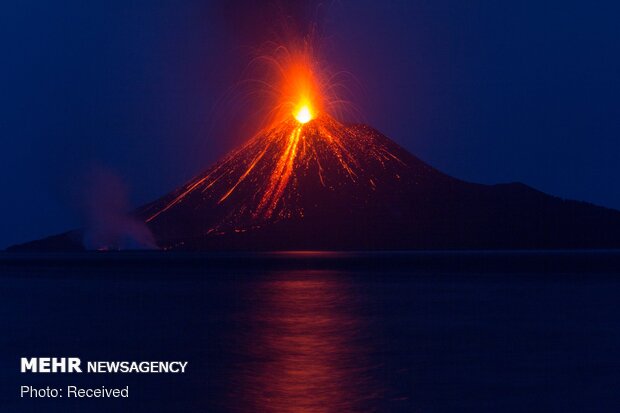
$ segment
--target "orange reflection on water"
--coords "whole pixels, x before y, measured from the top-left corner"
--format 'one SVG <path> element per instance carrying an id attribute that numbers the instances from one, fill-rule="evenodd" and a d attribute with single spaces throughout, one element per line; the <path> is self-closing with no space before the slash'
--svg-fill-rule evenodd
<path id="1" fill-rule="evenodd" d="M 345 412 L 372 411 L 373 400 L 377 399 L 379 392 L 372 379 L 368 343 L 361 335 L 365 324 L 355 311 L 357 304 L 351 289 L 331 274 L 320 272 L 286 273 L 286 278 L 260 282 L 251 295 L 256 298 L 256 309 L 248 323 L 248 333 L 239 347 L 245 361 L 235 373 L 236 390 L 233 404 L 238 406 L 240 411 L 275 412 Z"/>

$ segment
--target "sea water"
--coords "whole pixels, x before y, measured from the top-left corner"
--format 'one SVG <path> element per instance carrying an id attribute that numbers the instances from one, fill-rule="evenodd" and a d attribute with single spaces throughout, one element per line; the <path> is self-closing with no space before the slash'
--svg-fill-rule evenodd
<path id="1" fill-rule="evenodd" d="M 620 404 L 620 253 L 612 251 L 594 252 L 512 252 L 258 253 L 91 253 L 67 255 L 4 254 L 0 258 L 0 411 L 13 412 L 395 412 L 617 412 Z M 20 374 L 20 358 L 45 356 L 107 361 L 187 360 L 188 364 L 183 374 Z M 90 399 L 50 398 L 20 399 L 19 386 L 48 387 L 129 388 L 129 397 Z"/>

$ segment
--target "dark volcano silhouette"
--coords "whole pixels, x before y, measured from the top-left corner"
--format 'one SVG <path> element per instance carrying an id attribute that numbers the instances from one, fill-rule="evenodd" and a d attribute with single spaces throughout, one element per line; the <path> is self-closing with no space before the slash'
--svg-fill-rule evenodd
<path id="1" fill-rule="evenodd" d="M 469 183 L 451 177 L 429 166 L 372 128 L 362 125 L 346 126 L 325 115 L 304 124 L 291 119 L 264 131 L 181 188 L 137 210 L 134 215 L 149 226 L 160 248 L 203 250 L 226 249 L 287 250 L 464 249 L 620 248 L 620 212 L 581 202 L 569 201 L 550 196 L 519 183 L 488 185 Z M 60 250 L 82 248 L 80 230 L 17 246 L 12 249 Z"/>

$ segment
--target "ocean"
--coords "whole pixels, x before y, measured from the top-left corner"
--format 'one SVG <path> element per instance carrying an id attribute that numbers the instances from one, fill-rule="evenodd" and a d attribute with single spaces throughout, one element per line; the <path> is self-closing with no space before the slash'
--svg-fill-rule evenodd
<path id="1" fill-rule="evenodd" d="M 268 253 L 171 253 L 143 252 L 63 254 L 0 254 L 0 411 L 5 412 L 551 412 L 618 412 L 620 407 L 620 251 L 500 251 L 462 252 L 386 252 L 364 253 L 306 252 Z M 188 361 L 185 373 L 56 373 L 20 373 L 20 357 L 79 357 L 84 365 L 88 361 Z M 20 398 L 20 387 L 35 387 L 129 388 L 129 398 Z"/>

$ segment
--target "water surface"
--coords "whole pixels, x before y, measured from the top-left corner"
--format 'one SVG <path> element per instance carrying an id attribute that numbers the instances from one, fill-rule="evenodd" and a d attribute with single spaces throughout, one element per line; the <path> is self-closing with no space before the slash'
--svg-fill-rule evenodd
<path id="1" fill-rule="evenodd" d="M 4 255 L 0 260 L 0 327 L 0 411 L 15 412 L 372 412 L 534 412 L 617 412 L 620 405 L 620 254 L 616 252 L 564 252 L 532 253 L 522 252 L 348 253 L 192 254 L 151 254 Z M 20 375 L 19 356 L 52 356 L 77 356 L 84 360 L 189 360 L 188 372 L 183 375 Z M 37 386 L 131 386 L 129 400 L 22 400 L 17 395 L 21 384 Z"/>

